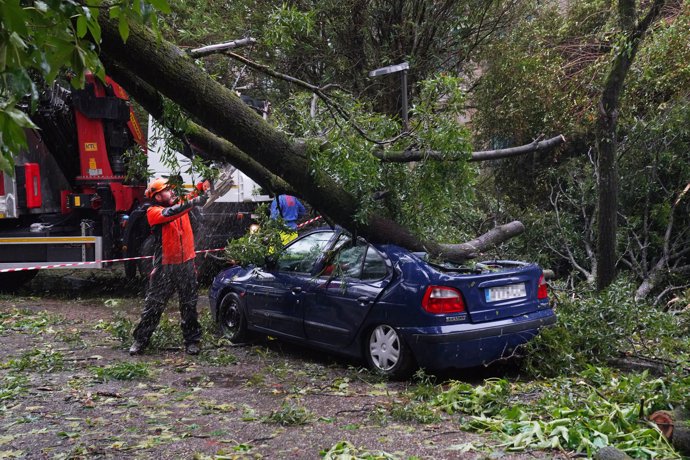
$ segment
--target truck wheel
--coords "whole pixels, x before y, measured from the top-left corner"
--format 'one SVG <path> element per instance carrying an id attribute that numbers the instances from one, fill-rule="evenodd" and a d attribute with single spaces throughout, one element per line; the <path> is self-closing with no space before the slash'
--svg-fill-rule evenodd
<path id="1" fill-rule="evenodd" d="M 364 352 L 369 367 L 375 372 L 388 377 L 399 379 L 408 377 L 413 369 L 413 358 L 411 352 L 395 329 L 388 325 L 382 324 L 375 327 L 366 335 L 365 348 Z"/>
<path id="2" fill-rule="evenodd" d="M 137 261 L 125 261 L 124 264 L 125 276 L 127 280 L 132 280 L 135 278 L 137 271 Z"/>
<path id="3" fill-rule="evenodd" d="M 139 256 L 153 256 L 155 249 L 155 239 L 153 235 L 151 235 L 142 243 L 139 249 Z M 136 261 L 138 265 L 139 272 L 141 276 L 147 279 L 151 273 L 153 266 L 153 262 L 151 258 L 146 259 L 141 259 Z"/>
<path id="4" fill-rule="evenodd" d="M 0 274 L 0 292 L 15 292 L 23 285 L 29 282 L 38 274 L 38 270 L 26 270 L 24 271 L 12 272 Z"/>
<path id="5" fill-rule="evenodd" d="M 229 293 L 222 298 L 218 312 L 218 324 L 221 335 L 234 343 L 240 343 L 246 341 L 248 337 L 247 323 L 245 313 L 238 295 L 234 293 Z"/>

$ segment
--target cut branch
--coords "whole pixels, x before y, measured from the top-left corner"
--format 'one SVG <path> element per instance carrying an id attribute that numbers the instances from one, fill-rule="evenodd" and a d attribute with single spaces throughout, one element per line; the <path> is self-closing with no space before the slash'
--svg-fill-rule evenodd
<path id="1" fill-rule="evenodd" d="M 190 50 L 189 55 L 194 58 L 198 58 L 206 56 L 212 54 L 225 52 L 230 49 L 238 48 L 239 47 L 252 45 L 256 43 L 256 40 L 250 37 L 242 39 L 236 40 L 224 43 L 216 44 L 198 48 Z"/>
<path id="2" fill-rule="evenodd" d="M 552 138 L 541 141 L 537 139 L 529 144 L 510 148 L 481 151 L 472 152 L 467 160 L 473 162 L 480 161 L 495 160 L 530 153 L 545 151 L 552 149 L 564 143 L 566 138 L 562 135 L 559 135 Z M 372 154 L 383 162 L 396 162 L 400 163 L 427 160 L 450 161 L 456 161 L 467 158 L 467 153 L 461 152 L 446 152 L 427 150 L 419 150 L 413 149 L 402 151 L 397 151 L 388 152 L 378 149 Z"/>

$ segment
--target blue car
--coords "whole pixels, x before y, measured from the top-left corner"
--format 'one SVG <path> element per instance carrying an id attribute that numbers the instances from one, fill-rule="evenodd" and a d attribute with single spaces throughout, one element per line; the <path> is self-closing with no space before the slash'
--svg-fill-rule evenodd
<path id="1" fill-rule="evenodd" d="M 538 265 L 512 261 L 493 261 L 464 266 L 432 263 L 421 253 L 414 253 L 395 245 L 368 243 L 341 230 L 328 228 L 312 231 L 291 242 L 265 266 L 230 267 L 216 276 L 209 291 L 211 312 L 222 333 L 234 342 L 244 341 L 253 333 L 268 335 L 365 360 L 371 369 L 392 377 L 406 377 L 417 367 L 433 370 L 471 367 L 486 364 L 507 356 L 518 346 L 530 340 L 541 328 L 556 323 L 556 316 L 549 303 L 543 272 Z"/>

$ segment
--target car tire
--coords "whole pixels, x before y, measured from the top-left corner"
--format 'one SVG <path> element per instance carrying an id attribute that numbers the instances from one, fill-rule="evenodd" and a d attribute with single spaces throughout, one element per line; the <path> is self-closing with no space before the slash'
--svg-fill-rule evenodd
<path id="1" fill-rule="evenodd" d="M 249 337 L 245 312 L 239 296 L 235 293 L 229 293 L 223 297 L 219 305 L 217 321 L 221 336 L 228 339 L 234 343 L 238 343 L 245 342 Z"/>
<path id="2" fill-rule="evenodd" d="M 414 360 L 410 350 L 406 345 L 398 332 L 391 325 L 381 324 L 371 329 L 367 335 L 364 345 L 364 352 L 369 368 L 375 372 L 387 377 L 399 379 L 408 377 L 411 375 L 414 365 Z"/>

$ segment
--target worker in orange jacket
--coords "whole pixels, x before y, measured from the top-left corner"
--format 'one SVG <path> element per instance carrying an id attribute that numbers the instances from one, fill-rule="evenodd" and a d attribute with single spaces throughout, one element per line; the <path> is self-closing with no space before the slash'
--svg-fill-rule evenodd
<path id="1" fill-rule="evenodd" d="M 129 351 L 130 355 L 141 354 L 146 347 L 159 322 L 168 300 L 176 290 L 178 294 L 182 331 L 186 353 L 194 355 L 200 353 L 200 342 L 202 333 L 197 312 L 198 289 L 195 262 L 194 236 L 189 216 L 190 211 L 196 206 L 203 206 L 207 199 L 205 193 L 209 187 L 208 181 L 198 187 L 198 191 L 180 200 L 166 179 L 158 178 L 150 183 L 145 193 L 147 197 L 152 200 L 152 204 L 147 210 L 147 219 L 156 241 L 153 259 L 153 269 L 150 275 L 144 306 L 140 321 L 133 333 L 134 341 Z"/>

